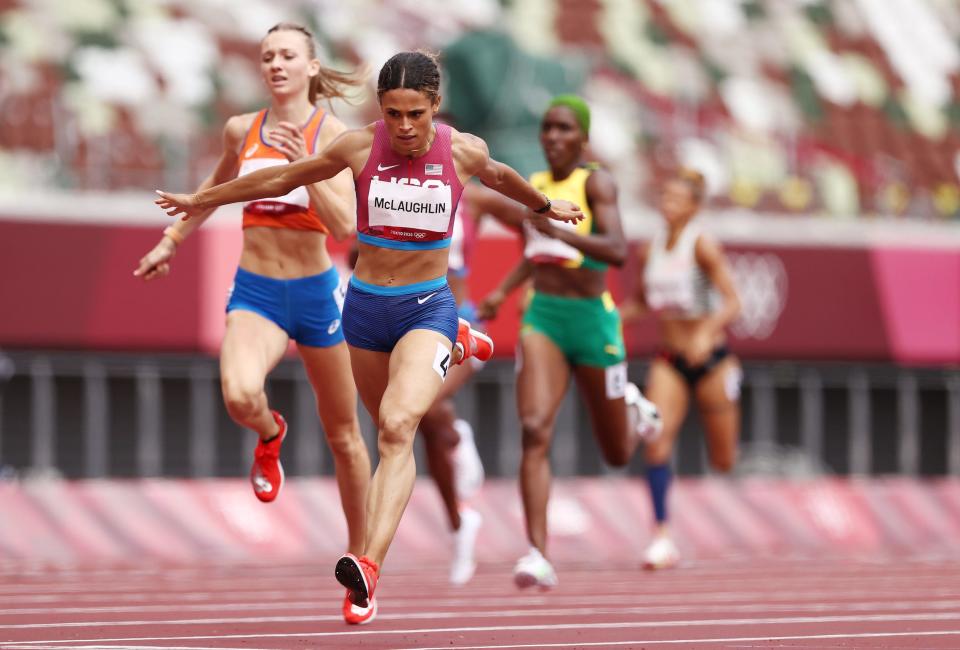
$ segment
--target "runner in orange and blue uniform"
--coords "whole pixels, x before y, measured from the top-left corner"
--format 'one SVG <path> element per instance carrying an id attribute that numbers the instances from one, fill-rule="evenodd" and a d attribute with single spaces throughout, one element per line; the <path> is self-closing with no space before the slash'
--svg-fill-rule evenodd
<path id="1" fill-rule="evenodd" d="M 342 291 L 325 243 L 329 234 L 341 240 L 354 230 L 354 196 L 349 173 L 327 181 L 297 188 L 275 199 L 245 203 L 243 213 L 243 250 L 227 306 L 226 328 L 220 359 L 223 398 L 230 416 L 240 425 L 256 431 L 260 438 L 250 476 L 256 497 L 265 502 L 274 500 L 282 488 L 284 475 L 279 455 L 288 424 L 278 412 L 270 409 L 264 389 L 266 377 L 284 355 L 290 339 L 295 340 L 316 397 L 320 417 L 333 457 L 349 534 L 348 551 L 361 553 L 366 536 L 365 513 L 370 471 L 369 455 L 361 436 L 356 411 L 356 393 L 341 325 Z M 357 83 L 351 77 L 320 66 L 311 34 L 299 25 L 283 23 L 271 29 L 260 44 L 261 75 L 271 94 L 271 106 L 259 112 L 231 117 L 224 128 L 223 153 L 214 171 L 201 185 L 199 190 L 267 168 L 279 169 L 315 154 L 346 130 L 343 123 L 317 106 L 319 99 L 344 96 L 342 87 Z M 178 246 L 213 213 L 212 207 L 189 221 L 178 221 L 164 231 L 164 237 L 140 262 L 135 274 L 148 280 L 166 275 Z M 373 615 L 372 611 L 343 610 L 348 622 L 363 623 Z"/>
<path id="2" fill-rule="evenodd" d="M 544 218 L 575 221 L 582 217 L 578 207 L 566 201 L 553 201 L 530 185 L 513 169 L 492 159 L 483 140 L 432 121 L 440 106 L 440 75 L 436 60 L 422 52 L 403 52 L 387 61 L 379 73 L 378 94 L 382 119 L 362 129 L 347 131 L 318 155 L 283 166 L 265 169 L 192 195 L 160 192 L 156 203 L 169 214 L 189 218 L 218 205 L 282 195 L 299 186 L 320 181 L 349 169 L 356 181 L 358 250 L 356 270 L 350 281 L 343 310 L 343 328 L 350 352 L 354 378 L 364 405 L 378 426 L 380 461 L 373 478 L 368 501 L 368 535 L 363 554 L 346 553 L 336 564 L 335 577 L 346 589 L 349 602 L 360 607 L 376 607 L 375 592 L 383 562 L 412 491 L 417 473 L 411 447 L 421 418 L 436 399 L 450 366 L 475 356 L 483 361 L 492 354 L 493 342 L 457 317 L 455 301 L 446 280 L 452 223 L 463 186 L 472 176 Z"/>

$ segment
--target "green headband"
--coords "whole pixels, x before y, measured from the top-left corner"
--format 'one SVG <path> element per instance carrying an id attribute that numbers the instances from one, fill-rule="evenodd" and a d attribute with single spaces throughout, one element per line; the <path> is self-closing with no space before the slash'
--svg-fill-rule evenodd
<path id="1" fill-rule="evenodd" d="M 571 110 L 574 114 L 579 125 L 585 134 L 589 135 L 591 117 L 589 107 L 586 102 L 582 97 L 571 94 L 563 94 L 554 97 L 549 104 L 548 109 L 558 106 L 562 106 Z"/>

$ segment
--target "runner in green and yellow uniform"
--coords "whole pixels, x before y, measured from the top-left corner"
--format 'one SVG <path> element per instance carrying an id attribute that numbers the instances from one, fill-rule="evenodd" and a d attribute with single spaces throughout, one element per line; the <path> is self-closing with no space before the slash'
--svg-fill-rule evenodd
<path id="1" fill-rule="evenodd" d="M 582 207 L 584 218 L 579 224 L 559 227 L 533 215 L 522 223 L 526 241 L 523 260 L 481 304 L 480 315 L 491 319 L 508 294 L 531 275 L 534 290 L 523 318 L 518 350 L 517 401 L 524 436 L 520 479 L 530 550 L 515 566 L 514 577 L 518 586 L 553 587 L 558 581 L 547 556 L 547 507 L 551 478 L 549 455 L 556 417 L 572 374 L 590 412 L 594 432 L 606 462 L 614 466 L 626 465 L 640 441 L 659 433 L 659 417 L 654 406 L 643 398 L 638 388 L 628 381 L 620 316 L 605 283 L 608 265 L 622 266 L 627 251 L 617 201 L 617 186 L 611 174 L 598 166 L 582 161 L 589 133 L 590 110 L 580 97 L 565 95 L 554 98 L 542 119 L 540 139 L 550 170 L 533 174 L 529 182 L 553 200 L 572 200 Z M 521 208 L 494 210 L 488 212 L 506 221 Z"/>

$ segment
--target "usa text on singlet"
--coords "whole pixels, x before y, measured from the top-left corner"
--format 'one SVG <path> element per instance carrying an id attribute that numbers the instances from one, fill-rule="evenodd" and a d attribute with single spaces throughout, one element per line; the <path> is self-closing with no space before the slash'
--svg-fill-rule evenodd
<path id="1" fill-rule="evenodd" d="M 400 155 L 390 147 L 388 132 L 382 120 L 375 124 L 374 140 L 369 157 L 356 182 L 358 220 L 357 225 L 358 241 L 383 248 L 406 249 L 431 249 L 449 247 L 453 230 L 454 218 L 463 187 L 455 171 L 451 143 L 452 129 L 446 125 L 435 124 L 436 135 L 428 152 L 419 158 Z"/>

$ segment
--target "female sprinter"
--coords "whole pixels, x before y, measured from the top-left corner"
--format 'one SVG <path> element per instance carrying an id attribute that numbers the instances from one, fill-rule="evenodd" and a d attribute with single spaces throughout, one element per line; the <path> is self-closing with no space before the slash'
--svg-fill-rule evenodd
<path id="1" fill-rule="evenodd" d="M 269 408 L 264 388 L 265 379 L 286 351 L 289 338 L 296 341 L 316 397 L 320 417 L 335 461 L 336 475 L 348 528 L 350 552 L 363 552 L 366 502 L 371 462 L 359 428 L 349 354 L 342 334 L 338 275 L 325 247 L 328 233 L 341 240 L 354 230 L 352 179 L 346 173 L 324 182 L 300 187 L 272 201 L 250 201 L 243 206 L 243 251 L 227 306 L 226 330 L 220 356 L 222 393 L 229 414 L 239 424 L 257 432 L 260 436 L 250 477 L 256 496 L 265 503 L 276 498 L 284 482 L 279 450 L 288 428 L 283 416 Z M 221 158 L 211 175 L 200 185 L 201 190 L 263 168 L 280 169 L 323 148 L 346 130 L 340 121 L 316 105 L 318 99 L 343 96 L 342 86 L 358 83 L 344 75 L 320 66 L 311 33 L 299 25 L 282 23 L 270 29 L 261 43 L 260 65 L 262 77 L 271 94 L 270 109 L 232 117 L 225 124 Z M 161 241 L 143 258 L 134 274 L 148 280 L 167 275 L 178 245 L 213 213 L 212 207 L 167 228 Z"/>
<path id="2" fill-rule="evenodd" d="M 550 169 L 533 175 L 530 183 L 549 196 L 571 200 L 583 206 L 584 219 L 573 228 L 539 219 L 527 226 L 523 263 L 481 304 L 481 315 L 492 315 L 510 292 L 529 272 L 533 277 L 533 294 L 524 314 L 518 349 L 517 401 L 522 430 L 523 452 L 519 478 L 531 550 L 516 563 L 513 579 L 520 588 L 536 585 L 545 590 L 557 584 L 556 572 L 547 558 L 547 508 L 551 479 L 549 452 L 557 415 L 572 373 L 590 412 L 593 430 L 605 459 L 611 466 L 625 466 L 641 439 L 656 435 L 660 427 L 656 410 L 627 379 L 625 352 L 619 315 L 605 283 L 608 265 L 623 265 L 627 246 L 622 232 L 615 180 L 606 170 L 584 163 L 583 156 L 589 135 L 590 113 L 587 104 L 578 96 L 562 95 L 554 98 L 542 119 L 540 141 Z"/>
<path id="3" fill-rule="evenodd" d="M 482 360 L 492 355 L 492 341 L 458 320 L 455 303 L 446 280 L 452 220 L 464 183 L 472 176 L 543 216 L 574 221 L 582 217 L 578 207 L 562 200 L 554 204 L 511 168 L 490 158 L 485 142 L 432 120 L 440 105 L 440 73 L 435 59 L 417 51 L 395 54 L 380 70 L 377 93 L 383 118 L 363 129 L 346 131 L 321 153 L 284 166 L 267 168 L 191 195 L 162 193 L 156 203 L 171 215 L 195 216 L 222 204 L 282 195 L 304 185 L 328 179 L 349 168 L 356 182 L 359 255 L 343 308 L 343 329 L 350 351 L 354 378 L 365 407 L 378 424 L 380 461 L 372 480 L 368 502 L 367 539 L 362 556 L 347 552 L 336 564 L 335 574 L 353 605 L 371 607 L 380 569 L 415 483 L 415 465 L 411 447 L 420 419 L 435 400 L 450 365 L 474 355 Z"/>
<path id="4" fill-rule="evenodd" d="M 624 321 L 634 320 L 647 310 L 655 314 L 659 322 L 661 349 L 651 364 L 647 381 L 647 395 L 657 406 L 663 418 L 663 434 L 646 445 L 647 474 L 656 520 L 655 537 L 644 553 L 644 566 L 649 569 L 673 567 L 679 560 L 679 551 L 668 534 L 666 500 L 671 476 L 670 461 L 677 434 L 686 415 L 692 394 L 705 429 L 710 462 L 719 471 L 729 471 L 735 461 L 740 424 L 739 402 L 741 371 L 739 362 L 726 348 L 724 329 L 738 316 L 740 304 L 723 251 L 715 240 L 702 232 L 692 220 L 700 208 L 705 188 L 703 175 L 691 170 L 681 170 L 665 185 L 660 206 L 666 226 L 641 253 L 641 276 L 637 278 L 635 296 L 624 305 Z M 722 302 L 715 307 L 712 293 L 719 293 Z"/>
<path id="5" fill-rule="evenodd" d="M 483 363 L 472 357 L 469 362 L 450 367 L 435 401 L 421 419 L 419 429 L 422 434 L 428 467 L 444 506 L 453 536 L 453 559 L 450 566 L 449 581 L 456 585 L 463 585 L 471 579 L 476 569 L 474 549 L 482 518 L 479 512 L 464 504 L 481 487 L 484 477 L 484 469 L 475 444 L 472 427 L 467 421 L 458 417 L 453 397 Z M 465 186 L 455 215 L 449 248 L 447 281 L 456 302 L 458 315 L 469 322 L 475 321 L 476 310 L 469 296 L 467 281 L 477 223 L 471 217 L 474 211 L 465 205 L 475 203 L 481 187 L 471 182 Z M 357 251 L 355 246 L 349 254 L 350 268 L 355 268 Z M 498 197 L 503 196 L 484 187 L 483 190 Z"/>

